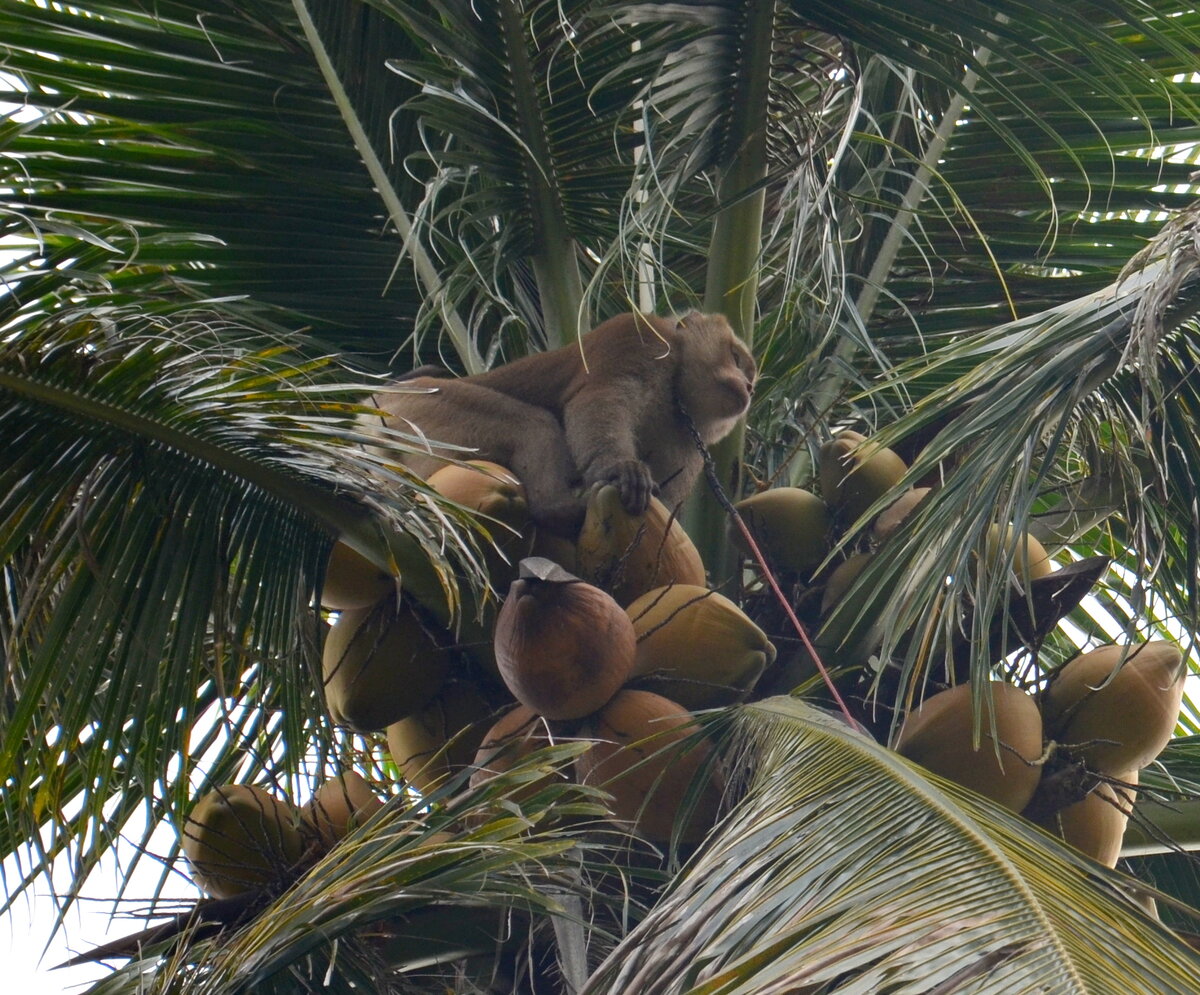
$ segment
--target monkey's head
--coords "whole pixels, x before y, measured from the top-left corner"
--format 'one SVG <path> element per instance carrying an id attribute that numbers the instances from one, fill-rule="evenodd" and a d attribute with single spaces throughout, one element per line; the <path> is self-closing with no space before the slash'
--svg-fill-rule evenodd
<path id="1" fill-rule="evenodd" d="M 678 339 L 682 351 L 677 386 L 679 397 L 705 443 L 710 445 L 725 437 L 748 409 L 757 373 L 756 364 L 748 348 L 734 333 L 724 316 L 693 311 L 679 318 L 677 323 Z"/>

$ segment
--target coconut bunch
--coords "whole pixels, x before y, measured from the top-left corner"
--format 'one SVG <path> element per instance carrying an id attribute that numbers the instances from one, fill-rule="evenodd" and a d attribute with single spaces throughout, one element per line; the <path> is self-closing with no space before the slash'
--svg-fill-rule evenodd
<path id="1" fill-rule="evenodd" d="M 602 787 L 611 795 L 611 819 L 632 832 L 656 842 L 668 841 L 678 812 L 687 810 L 681 840 L 697 841 L 714 821 L 724 786 L 710 746 L 684 704 L 632 683 L 657 674 L 677 688 L 699 693 L 689 699 L 689 707 L 743 694 L 775 653 L 763 634 L 730 602 L 698 585 L 670 584 L 647 592 L 624 609 L 613 595 L 543 558 L 525 559 L 500 611 L 495 632 L 495 659 L 504 682 L 520 704 L 486 733 L 476 759 L 476 780 L 490 776 L 558 735 L 591 740 L 594 746 L 574 762 L 577 781 Z"/>
<path id="2" fill-rule="evenodd" d="M 210 790 L 197 801 L 182 828 L 180 842 L 196 884 L 214 898 L 231 898 L 254 891 L 281 890 L 293 882 L 308 866 L 383 808 L 384 803 L 360 774 L 351 770 L 325 781 L 302 807 L 278 797 L 263 787 L 233 783 Z"/>
<path id="3" fill-rule="evenodd" d="M 1075 657 L 1051 676 L 1039 700 L 1047 737 L 1053 747 L 1044 777 L 1045 787 L 1028 814 L 1056 835 L 1109 866 L 1115 865 L 1136 792 L 1140 770 L 1153 762 L 1172 737 L 1181 707 L 1186 671 L 1180 649 L 1172 642 L 1158 640 L 1134 645 L 1105 645 Z"/>
<path id="4" fill-rule="evenodd" d="M 960 685 L 932 695 L 906 717 L 896 741 L 896 750 L 934 773 L 969 788 L 1025 816 L 1103 864 L 1115 867 L 1141 769 L 1153 762 L 1173 734 L 1182 700 L 1184 671 L 1181 652 L 1172 642 L 1154 641 L 1132 647 L 1109 645 L 1078 656 L 1057 672 L 1037 699 L 1007 682 L 995 681 L 982 694 L 979 734 L 974 733 L 976 709 L 970 685 Z"/>
<path id="5" fill-rule="evenodd" d="M 382 572 L 339 542 L 330 555 L 321 603 L 340 612 L 327 634 L 323 654 L 323 685 L 328 708 L 334 722 L 359 732 L 386 731 L 393 758 L 408 781 L 426 793 L 448 774 L 469 765 L 491 719 L 494 688 L 482 673 L 464 677 L 449 634 L 397 591 L 397 579 Z M 447 466 L 430 475 L 428 484 L 441 495 L 485 518 L 496 541 L 485 556 L 489 577 L 504 589 L 515 575 L 515 564 L 541 541 L 533 526 L 522 485 L 506 468 L 484 460 Z M 490 665 L 485 652 L 478 662 Z"/>

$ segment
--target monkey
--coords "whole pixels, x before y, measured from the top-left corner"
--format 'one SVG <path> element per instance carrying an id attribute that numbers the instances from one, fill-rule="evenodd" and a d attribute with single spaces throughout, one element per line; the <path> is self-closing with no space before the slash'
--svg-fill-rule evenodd
<path id="1" fill-rule="evenodd" d="M 389 428 L 421 436 L 429 451 L 404 454 L 403 463 L 419 476 L 428 476 L 450 457 L 486 459 L 508 467 L 523 482 L 533 519 L 553 531 L 571 534 L 582 519 L 587 491 L 597 484 L 614 484 L 628 513 L 643 514 L 654 492 L 672 509 L 688 495 L 704 463 L 675 404 L 686 412 L 706 446 L 725 438 L 748 409 L 758 369 L 749 351 L 722 316 L 691 312 L 679 317 L 624 313 L 604 321 L 575 343 L 515 360 L 482 373 L 455 379 L 420 376 L 405 380 L 376 400 Z M 473 449 L 471 453 L 439 446 L 438 442 Z"/>

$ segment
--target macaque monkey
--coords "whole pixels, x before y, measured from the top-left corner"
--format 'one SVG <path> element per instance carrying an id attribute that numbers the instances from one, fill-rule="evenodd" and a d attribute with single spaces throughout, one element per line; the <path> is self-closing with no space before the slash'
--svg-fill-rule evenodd
<path id="1" fill-rule="evenodd" d="M 571 532 L 582 518 L 586 491 L 596 484 L 614 483 L 628 512 L 640 515 L 656 490 L 669 508 L 678 505 L 690 491 L 704 461 L 677 410 L 676 397 L 708 446 L 725 437 L 748 408 L 756 375 L 755 361 L 722 316 L 692 312 L 678 318 L 626 313 L 605 321 L 576 342 L 546 353 L 533 354 L 477 375 L 452 380 L 417 376 L 376 397 L 391 429 L 417 434 L 429 442 L 429 452 L 405 454 L 403 463 L 423 477 L 443 466 L 445 457 L 486 459 L 509 467 L 524 485 L 534 519 L 552 529 Z M 471 448 L 472 454 L 437 446 L 437 442 Z"/>

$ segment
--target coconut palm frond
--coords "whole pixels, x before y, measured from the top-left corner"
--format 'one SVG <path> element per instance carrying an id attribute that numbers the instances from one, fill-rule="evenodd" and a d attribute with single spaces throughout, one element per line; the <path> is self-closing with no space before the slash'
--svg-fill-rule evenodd
<path id="1" fill-rule="evenodd" d="M 520 319 L 534 343 L 562 344 L 587 327 L 579 313 L 584 251 L 605 247 L 615 234 L 613 206 L 628 186 L 629 106 L 635 92 L 632 81 L 614 74 L 628 54 L 627 40 L 584 45 L 577 37 L 577 22 L 590 3 L 546 0 L 484 5 L 453 2 L 409 3 L 404 0 L 372 0 L 422 42 L 422 58 L 392 60 L 391 67 L 421 89 L 405 108 L 419 119 L 425 147 L 409 154 L 413 170 L 428 177 L 426 199 L 417 215 L 421 233 L 443 265 L 446 299 L 475 323 Z M 597 96 L 596 83 L 607 78 L 611 88 Z"/>
<path id="2" fill-rule="evenodd" d="M 182 245 L 151 241 L 139 245 L 140 263 L 166 266 L 203 297 L 251 293 L 260 301 L 302 313 L 334 341 L 389 355 L 411 330 L 420 297 L 407 269 L 393 274 L 402 243 L 378 237 L 387 221 L 287 0 L 258 0 L 249 4 L 168 2 L 149 9 L 101 0 L 63 7 L 17 0 L 0 11 L 0 46 L 7 75 L 2 99 L 45 119 L 12 135 L 4 166 L 18 209 L 43 216 L 105 218 L 147 231 L 196 232 L 209 237 Z M 388 117 L 407 95 L 404 82 L 383 68 L 383 58 L 403 56 L 407 39 L 393 25 L 354 2 L 323 5 L 359 48 L 370 83 L 356 93 L 364 120 L 386 159 Z M 387 175 L 407 199 L 420 189 L 396 164 Z"/>
<path id="3" fill-rule="evenodd" d="M 230 916 L 231 902 L 200 902 L 186 931 L 174 929 L 91 992 L 95 995 L 150 991 L 181 994 L 287 991 L 316 980 L 344 992 L 367 977 L 372 991 L 427 991 L 440 980 L 444 986 L 475 965 L 485 975 L 492 969 L 482 955 L 496 956 L 518 975 L 545 951 L 527 952 L 535 935 L 542 946 L 550 942 L 546 917 L 568 915 L 565 899 L 576 898 L 601 917 L 615 892 L 605 895 L 604 875 L 616 872 L 606 856 L 607 844 L 585 842 L 563 828 L 562 816 L 595 817 L 603 812 L 598 792 L 555 775 L 587 746 L 575 743 L 540 749 L 484 783 L 468 787 L 468 771 L 456 776 L 424 798 L 402 792 L 391 797 L 384 808 L 309 867 L 283 893 L 250 895 L 251 911 Z M 594 961 L 613 946 L 605 928 L 593 923 Z M 108 956 L 134 956 L 137 948 L 97 951 Z"/>
<path id="4" fill-rule="evenodd" d="M 333 537 L 339 534 L 429 597 L 448 623 L 459 584 L 482 580 L 477 549 L 453 517 L 426 500 L 423 487 L 397 475 L 383 456 L 370 452 L 355 416 L 369 410 L 369 382 L 326 357 L 303 353 L 211 311 L 114 306 L 102 295 L 102 304 L 61 307 L 51 318 L 21 311 L 0 337 L 0 424 L 5 456 L 0 472 L 0 519 L 6 695 L 0 747 L 5 793 L 3 852 L 16 852 L 52 820 L 68 831 L 53 836 L 48 849 L 79 848 L 78 881 L 141 804 L 160 816 L 168 799 L 163 772 L 203 763 L 229 773 L 248 757 L 251 773 L 274 767 L 291 774 L 312 741 L 328 739 L 318 693 L 320 622 L 311 605 Z"/>
<path id="5" fill-rule="evenodd" d="M 981 993 L 1193 991 L 1200 956 L 1160 924 L 1136 910 L 1122 890 L 1122 879 L 1052 840 L 1029 823 L 972 793 L 933 778 L 824 713 L 793 699 L 770 699 L 743 709 L 739 718 L 750 782 L 747 797 L 716 830 L 662 899 L 589 981 L 587 995 L 623 992 L 753 993 L 916 992 L 968 990 Z"/>
<path id="6" fill-rule="evenodd" d="M 998 645 L 991 635 L 998 615 L 1010 612 L 1009 568 L 1016 543 L 1015 534 L 995 572 L 976 569 L 990 528 L 1033 528 L 1053 550 L 1072 546 L 1077 557 L 1109 551 L 1129 568 L 1106 581 L 1117 600 L 1137 608 L 1148 604 L 1144 589 L 1161 573 L 1161 586 L 1176 588 L 1159 614 L 1159 633 L 1171 633 L 1167 616 L 1187 608 L 1194 581 L 1184 574 L 1198 542 L 1185 526 L 1195 494 L 1191 480 L 1182 480 L 1183 462 L 1195 444 L 1190 375 L 1180 376 L 1178 353 L 1189 313 L 1200 304 L 1197 257 L 1190 247 L 1196 214 L 1181 214 L 1117 282 L 1095 294 L 988 332 L 966 337 L 900 369 L 891 383 L 917 399 L 913 411 L 877 436 L 885 444 L 920 429 L 933 435 L 912 462 L 907 482 L 937 482 L 939 487 L 882 549 L 827 627 L 825 644 L 862 662 L 878 649 L 885 659 L 904 658 L 899 679 L 902 697 L 927 680 L 956 682 L 970 675 L 979 680 L 1023 641 L 1012 635 Z M 1110 540 L 1095 532 L 1080 538 L 1114 512 L 1122 525 L 1108 525 Z M 968 671 L 952 663 L 964 645 L 973 660 Z"/>

